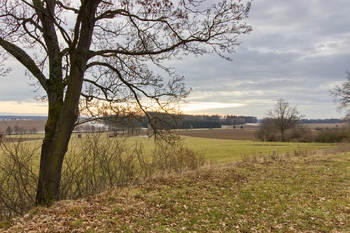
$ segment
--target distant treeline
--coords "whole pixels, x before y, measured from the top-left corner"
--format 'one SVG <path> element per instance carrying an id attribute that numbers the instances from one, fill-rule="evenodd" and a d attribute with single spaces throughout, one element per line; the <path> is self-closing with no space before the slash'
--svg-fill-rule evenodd
<path id="1" fill-rule="evenodd" d="M 183 119 L 179 122 L 183 122 L 183 128 L 221 128 L 221 125 L 237 125 L 249 123 L 257 123 L 257 118 L 253 116 L 246 116 L 226 115 L 182 115 Z M 209 125 L 211 126 L 206 126 Z"/>
<path id="2" fill-rule="evenodd" d="M 4 121 L 13 120 L 47 120 L 47 116 L 24 116 L 8 115 L 0 115 L 0 120 L 6 120 Z"/>
<path id="3" fill-rule="evenodd" d="M 4 133 L 8 135 L 15 134 L 34 134 L 38 132 L 38 131 L 35 127 L 28 129 L 26 129 L 21 126 L 21 127 L 17 125 L 13 126 L 15 127 L 8 126 L 5 130 L 5 132 L 2 132 L 0 128 L 0 135 Z"/>
<path id="4" fill-rule="evenodd" d="M 217 115 L 179 115 L 175 115 L 167 116 L 159 113 L 150 113 L 154 115 L 156 114 L 156 118 L 161 119 L 161 121 L 166 122 L 166 128 L 171 129 L 175 129 L 208 128 L 221 128 L 221 125 L 238 125 L 248 123 L 256 123 L 258 118 L 251 116 L 246 116 L 224 115 L 225 116 Z M 121 129 L 126 128 L 130 128 L 134 129 L 142 127 L 143 128 L 148 128 L 149 124 L 147 117 L 143 116 L 134 116 L 131 118 L 127 118 L 120 120 L 111 116 L 107 116 L 102 122 L 107 125 L 111 128 L 116 128 Z"/>
<path id="5" fill-rule="evenodd" d="M 334 118 L 330 118 L 332 119 L 303 119 L 302 118 L 301 123 L 307 124 L 320 123 L 336 123 L 334 124 L 340 123 L 343 121 L 340 119 Z"/>

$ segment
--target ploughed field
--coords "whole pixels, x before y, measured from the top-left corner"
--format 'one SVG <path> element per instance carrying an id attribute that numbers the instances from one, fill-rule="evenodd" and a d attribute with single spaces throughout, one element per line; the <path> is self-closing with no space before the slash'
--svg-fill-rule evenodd
<path id="1" fill-rule="evenodd" d="M 4 121 L 0 121 L 0 133 L 5 133 L 6 128 L 9 126 L 12 128 L 16 125 L 20 127 L 22 127 L 28 131 L 29 129 L 36 128 L 37 130 L 37 132 L 44 132 L 44 131 L 46 120 L 8 120 Z"/>
<path id="2" fill-rule="evenodd" d="M 255 140 L 254 134 L 257 128 L 257 126 L 248 125 L 244 125 L 242 129 L 238 124 L 235 129 L 231 126 L 223 126 L 226 128 L 212 129 L 191 129 L 185 130 L 187 129 L 175 130 L 176 133 L 182 136 L 198 137 L 205 138 L 225 139 L 238 140 Z M 0 121 L 0 133 L 5 133 L 8 126 L 12 128 L 16 125 L 23 128 L 28 131 L 29 129 L 36 128 L 38 133 L 44 132 L 44 128 L 45 126 L 46 120 L 10 120 L 6 121 Z M 40 138 L 44 135 L 35 134 L 31 136 L 26 138 L 30 140 L 29 138 Z"/>
<path id="3" fill-rule="evenodd" d="M 255 138 L 254 134 L 257 129 L 257 126 L 248 125 L 244 125 L 242 129 L 240 126 L 236 126 L 234 130 L 232 125 L 230 128 L 208 129 L 198 129 L 180 130 L 176 131 L 178 135 L 185 136 L 195 137 L 208 138 L 222 139 L 239 140 L 255 140 Z"/>

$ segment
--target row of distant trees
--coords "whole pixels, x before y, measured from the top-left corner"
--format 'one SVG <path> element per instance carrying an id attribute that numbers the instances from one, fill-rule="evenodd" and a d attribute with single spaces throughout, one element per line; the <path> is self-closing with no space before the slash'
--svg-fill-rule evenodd
<path id="1" fill-rule="evenodd" d="M 219 114 L 213 115 L 207 115 L 203 114 L 205 115 L 183 115 L 183 121 L 200 120 L 212 121 L 215 122 L 220 123 L 220 125 L 237 125 L 249 123 L 257 123 L 257 117 L 253 116 L 247 116 L 227 115 L 217 115 Z"/>
<path id="2" fill-rule="evenodd" d="M 221 128 L 221 125 L 236 125 L 248 123 L 256 123 L 258 118 L 251 116 L 246 116 L 224 115 L 225 116 L 217 115 L 167 115 L 160 113 L 149 113 L 154 115 L 157 114 L 157 117 L 161 123 L 159 126 L 160 129 L 180 129 L 203 128 Z M 108 125 L 109 128 L 113 129 L 119 129 L 124 130 L 125 128 L 133 132 L 139 128 L 149 128 L 149 120 L 146 116 L 142 116 L 134 115 L 131 117 L 122 117 L 106 116 L 103 121 L 104 124 Z"/>
<path id="3" fill-rule="evenodd" d="M 9 126 L 5 129 L 4 133 L 8 135 L 17 134 L 34 134 L 38 132 L 38 131 L 35 127 L 28 129 L 23 128 L 23 126 L 19 127 L 21 126 L 16 125 L 13 127 Z M 1 129 L 0 132 L 3 132 Z"/>

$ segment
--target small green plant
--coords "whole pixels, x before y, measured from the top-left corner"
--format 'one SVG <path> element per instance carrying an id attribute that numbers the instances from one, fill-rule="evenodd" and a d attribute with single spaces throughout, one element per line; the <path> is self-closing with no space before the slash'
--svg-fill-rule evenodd
<path id="1" fill-rule="evenodd" d="M 3 221 L 1 222 L 0 220 L 0 229 L 5 229 L 5 230 L 10 227 L 13 221 L 9 220 L 5 221 Z"/>
<path id="2" fill-rule="evenodd" d="M 78 219 L 76 220 L 71 223 L 72 227 L 77 228 L 81 227 L 83 224 L 83 220 L 82 219 Z"/>
<path id="3" fill-rule="evenodd" d="M 122 208 L 118 207 L 114 207 L 113 212 L 114 213 L 123 213 L 124 210 Z"/>

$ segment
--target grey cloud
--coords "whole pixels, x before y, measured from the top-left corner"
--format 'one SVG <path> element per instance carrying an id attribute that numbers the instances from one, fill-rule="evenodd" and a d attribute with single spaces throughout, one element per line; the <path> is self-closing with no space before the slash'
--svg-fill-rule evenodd
<path id="1" fill-rule="evenodd" d="M 176 73 L 186 78 L 186 85 L 193 88 L 189 101 L 202 102 L 243 103 L 241 107 L 217 109 L 210 110 L 206 109 L 198 112 L 211 113 L 253 115 L 263 117 L 266 110 L 272 107 L 277 99 L 283 98 L 295 105 L 310 118 L 320 118 L 341 117 L 336 111 L 328 92 L 335 84 L 346 81 L 346 71 L 350 69 L 350 32 L 349 28 L 350 16 L 350 0 L 335 0 L 331 1 L 319 0 L 298 0 L 288 1 L 260 0 L 252 2 L 252 9 L 247 23 L 253 26 L 253 32 L 248 35 L 239 35 L 238 40 L 243 42 L 230 57 L 234 60 L 229 62 L 220 58 L 214 54 L 206 54 L 202 56 L 186 56 L 181 60 L 173 60 L 163 64 L 175 67 Z M 28 86 L 29 79 L 21 72 L 11 72 L 7 78 L 1 78 L 0 96 L 1 100 L 31 100 L 35 94 L 32 87 Z M 210 0 L 214 3 L 218 1 Z"/>

